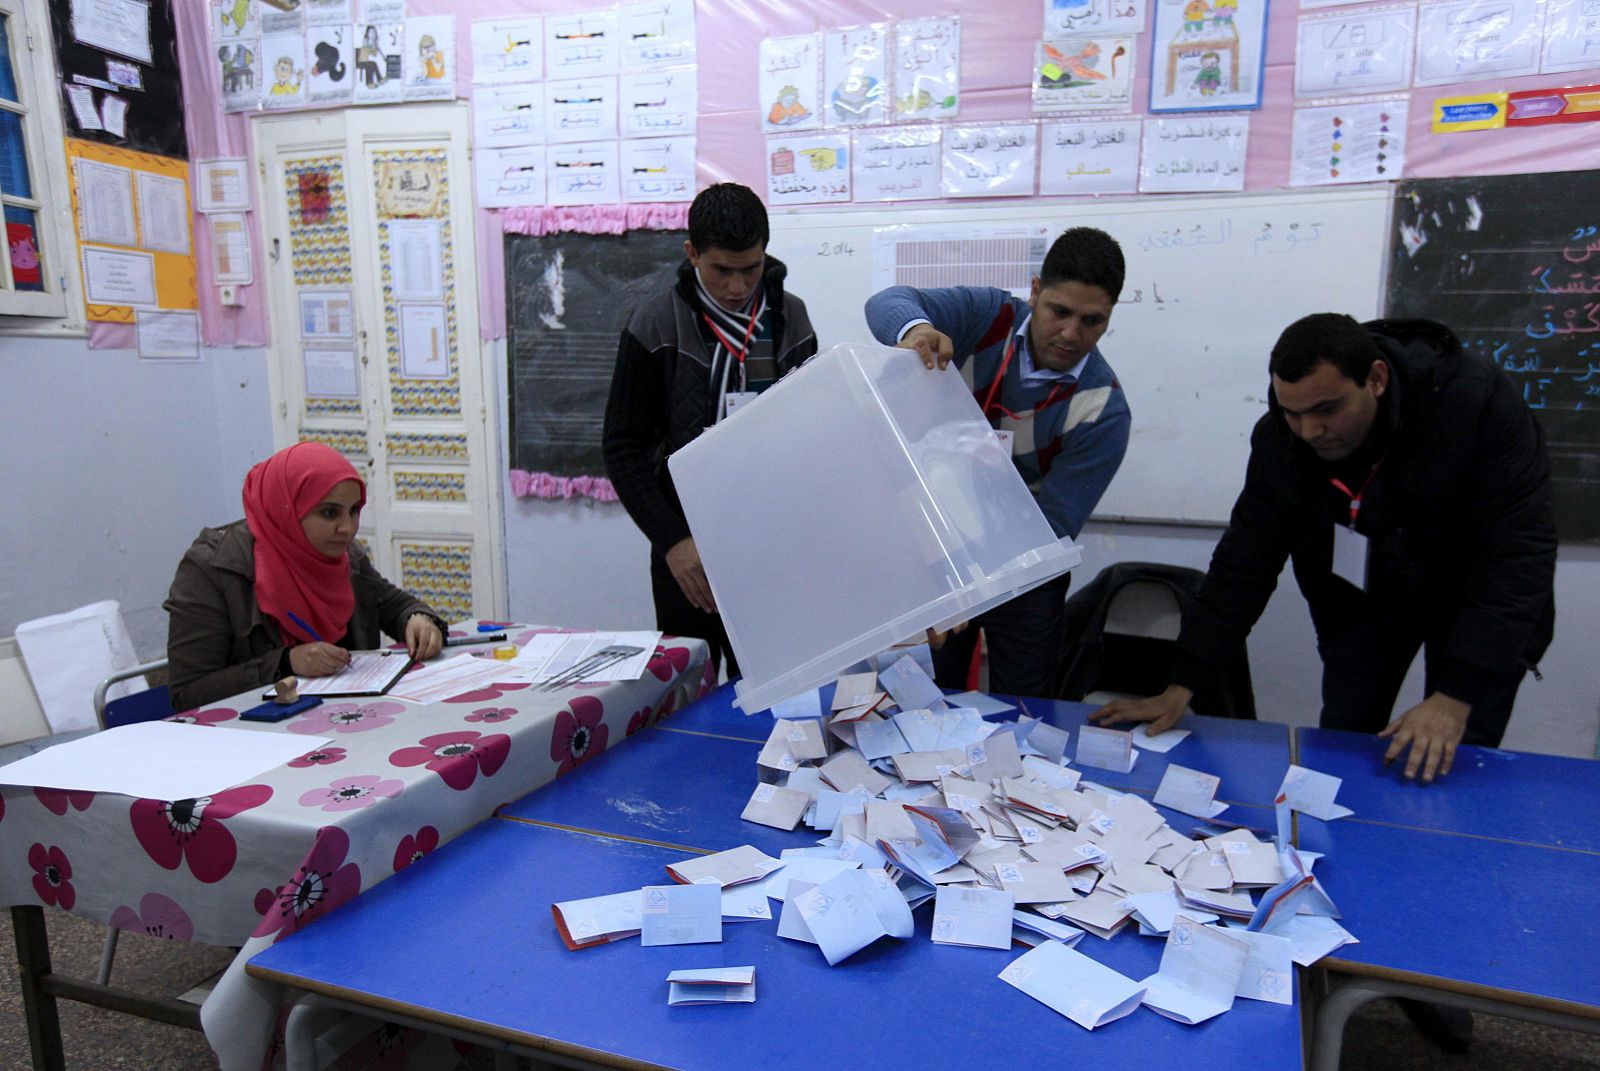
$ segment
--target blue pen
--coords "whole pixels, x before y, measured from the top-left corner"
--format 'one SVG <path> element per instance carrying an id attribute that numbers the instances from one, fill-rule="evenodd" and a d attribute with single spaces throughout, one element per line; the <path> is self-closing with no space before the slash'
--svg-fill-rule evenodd
<path id="1" fill-rule="evenodd" d="M 510 627 L 515 623 L 509 622 L 480 622 L 477 627 L 477 631 L 481 633 L 501 631 L 506 628 Z"/>
<path id="2" fill-rule="evenodd" d="M 300 617 L 292 611 L 288 611 L 287 615 L 291 622 L 299 628 L 305 633 L 315 642 L 324 642 L 316 630 Z"/>

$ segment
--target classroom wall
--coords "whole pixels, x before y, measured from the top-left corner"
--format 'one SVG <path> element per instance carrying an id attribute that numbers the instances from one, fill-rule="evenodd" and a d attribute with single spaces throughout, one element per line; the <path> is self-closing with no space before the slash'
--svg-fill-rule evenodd
<path id="1" fill-rule="evenodd" d="M 128 350 L 90 350 L 83 339 L 0 338 L 0 457 L 6 458 L 0 486 L 0 636 L 13 634 L 18 623 L 110 597 L 119 601 L 141 658 L 160 658 L 165 651 L 166 616 L 160 607 L 178 560 L 201 526 L 234 520 L 242 514 L 239 496 L 244 471 L 272 451 L 264 350 L 209 350 L 196 362 L 143 362 Z"/>

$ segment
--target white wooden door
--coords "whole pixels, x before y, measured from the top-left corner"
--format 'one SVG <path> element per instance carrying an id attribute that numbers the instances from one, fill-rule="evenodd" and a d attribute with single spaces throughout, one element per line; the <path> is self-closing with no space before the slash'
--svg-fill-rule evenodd
<path id="1" fill-rule="evenodd" d="M 255 130 L 268 267 L 268 295 L 272 314 L 271 381 L 276 446 L 315 439 L 344 452 L 367 476 L 368 495 L 360 535 L 382 573 L 453 619 L 506 613 L 501 486 L 495 467 L 500 424 L 479 338 L 467 107 L 463 103 L 415 104 L 258 119 Z"/>

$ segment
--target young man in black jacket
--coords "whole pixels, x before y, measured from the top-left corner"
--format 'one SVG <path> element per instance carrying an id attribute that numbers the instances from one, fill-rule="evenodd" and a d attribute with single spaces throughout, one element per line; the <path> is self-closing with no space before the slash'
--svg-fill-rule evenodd
<path id="1" fill-rule="evenodd" d="M 1106 723 L 1147 721 L 1156 733 L 1178 722 L 1204 667 L 1221 665 L 1258 621 L 1287 558 L 1310 608 L 1323 664 L 1323 727 L 1375 733 L 1390 740 L 1386 763 L 1409 751 L 1404 774 L 1427 781 L 1449 772 L 1458 743 L 1498 745 L 1521 680 L 1550 643 L 1554 617 L 1553 582 L 1557 546 L 1549 462 L 1541 429 L 1508 376 L 1482 356 L 1466 353 L 1450 329 L 1429 321 L 1377 321 L 1363 325 L 1346 316 L 1328 313 L 1305 317 L 1285 330 L 1272 351 L 1269 411 L 1254 428 L 1245 485 L 1214 554 L 1194 613 L 1185 617 L 1170 687 L 1151 699 L 1113 701 L 1092 717 Z M 1420 646 L 1426 654 L 1425 699 L 1391 722 L 1397 693 Z"/>
<path id="2" fill-rule="evenodd" d="M 621 337 L 604 424 L 603 449 L 609 477 L 627 511 L 651 542 L 651 575 L 657 627 L 666 633 L 707 639 L 714 665 L 725 653 L 731 677 L 738 669 L 667 466 L 667 457 L 816 353 L 817 343 L 803 302 L 784 292 L 785 265 L 765 253 L 770 234 L 766 209 L 753 190 L 723 182 L 704 189 L 690 206 L 685 254 L 675 287 L 632 310 Z"/>

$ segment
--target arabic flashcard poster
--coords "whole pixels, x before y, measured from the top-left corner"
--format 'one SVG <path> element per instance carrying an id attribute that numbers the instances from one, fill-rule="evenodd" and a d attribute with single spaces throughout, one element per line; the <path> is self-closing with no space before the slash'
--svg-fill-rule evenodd
<path id="1" fill-rule="evenodd" d="M 894 35 L 893 84 L 895 121 L 948 119 L 958 116 L 960 104 L 960 25 L 958 17 L 904 20 L 895 24 Z"/>
<path id="2" fill-rule="evenodd" d="M 924 125 L 854 134 L 852 179 L 854 200 L 858 202 L 894 201 L 938 198 L 941 194 L 941 128 Z"/>
<path id="3" fill-rule="evenodd" d="M 1545 37 L 1540 69 L 1542 73 L 1553 73 L 1592 68 L 1600 64 L 1600 0 L 1545 0 Z"/>
<path id="4" fill-rule="evenodd" d="M 1156 0 L 1152 35 L 1150 112 L 1162 112 L 1259 108 L 1261 100 L 1268 0 Z"/>
<path id="5" fill-rule="evenodd" d="M 617 74 L 619 68 L 618 15 L 615 10 L 546 16 L 546 64 L 548 77 L 559 78 Z"/>
<path id="6" fill-rule="evenodd" d="M 1119 34 L 1140 33 L 1145 29 L 1147 17 L 1146 0 L 1044 0 L 1044 36 L 1051 38 L 1108 33 Z"/>
<path id="7" fill-rule="evenodd" d="M 351 25 L 311 26 L 307 28 L 305 39 L 308 78 L 306 98 L 311 105 L 332 105 L 349 103 L 352 99 L 355 79 L 354 31 Z"/>
<path id="8" fill-rule="evenodd" d="M 762 129 L 765 134 L 815 129 L 823 123 L 818 93 L 821 82 L 821 43 L 818 34 L 763 39 L 759 52 L 759 107 L 763 113 Z"/>
<path id="9" fill-rule="evenodd" d="M 696 129 L 698 102 L 698 80 L 696 67 L 637 72 L 621 76 L 619 90 L 620 125 L 622 136 L 654 138 L 693 133 Z"/>
<path id="10" fill-rule="evenodd" d="M 1394 179 L 1403 173 L 1408 97 L 1401 96 L 1392 99 L 1359 101 L 1297 109 L 1294 114 L 1291 158 L 1290 185 L 1299 186 L 1370 182 Z"/>
<path id="11" fill-rule="evenodd" d="M 887 118 L 889 101 L 887 51 L 888 33 L 886 25 L 877 24 L 824 33 L 824 87 L 827 97 L 823 123 L 830 127 L 855 126 L 883 122 Z"/>
<path id="12" fill-rule="evenodd" d="M 1249 129 L 1249 117 L 1239 115 L 1181 119 L 1150 119 L 1143 123 L 1139 191 L 1144 193 L 1238 191 L 1243 189 Z"/>
<path id="13" fill-rule="evenodd" d="M 693 0 L 645 0 L 645 2 L 622 5 L 620 12 L 620 38 L 623 68 L 630 71 L 659 69 L 693 63 L 696 59 L 696 26 Z"/>
<path id="14" fill-rule="evenodd" d="M 1039 192 L 1044 195 L 1120 194 L 1138 192 L 1141 120 L 1134 118 L 1103 121 L 1059 122 L 1042 123 L 1040 129 Z"/>
<path id="15" fill-rule="evenodd" d="M 356 50 L 356 82 L 354 88 L 355 104 L 373 104 L 394 102 L 401 100 L 404 86 L 402 74 L 406 41 L 406 27 L 403 21 L 369 22 L 361 25 Z"/>
<path id="16" fill-rule="evenodd" d="M 1134 37 L 1113 36 L 1068 38 L 1041 41 L 1036 44 L 1032 91 L 1034 112 L 1087 111 L 1131 111 L 1134 58 Z"/>
<path id="17" fill-rule="evenodd" d="M 475 148 L 542 144 L 545 137 L 545 86 L 541 83 L 482 85 L 473 87 L 472 98 Z"/>
<path id="18" fill-rule="evenodd" d="M 339 26 L 350 27 L 354 21 L 353 0 L 306 0 L 305 19 L 308 27 L 321 26 Z"/>
<path id="19" fill-rule="evenodd" d="M 1004 125 L 958 125 L 947 128 L 942 147 L 942 190 L 946 197 L 1023 196 L 1034 194 L 1037 163 L 1037 129 L 1033 123 Z"/>
<path id="20" fill-rule="evenodd" d="M 851 199 L 850 136 L 842 134 L 811 134 L 802 136 L 767 138 L 767 201 L 770 207 L 823 203 L 848 203 Z"/>
<path id="21" fill-rule="evenodd" d="M 541 16 L 532 15 L 509 19 L 490 19 L 473 21 L 471 29 L 473 64 L 472 79 L 475 84 L 499 84 L 524 82 L 541 78 L 543 74 L 544 27 Z"/>
<path id="22" fill-rule="evenodd" d="M 1411 85 L 1416 9 L 1411 5 L 1383 8 L 1366 8 L 1352 12 L 1326 12 L 1299 19 L 1295 67 L 1295 97 L 1308 97 L 1403 90 Z"/>
<path id="23" fill-rule="evenodd" d="M 507 147 L 478 147 L 474 154 L 477 201 L 480 208 L 501 208 L 544 204 L 546 200 L 546 148 L 541 145 Z"/>
<path id="24" fill-rule="evenodd" d="M 221 43 L 218 48 L 218 83 L 222 92 L 224 112 L 231 113 L 253 110 L 259 105 L 262 78 L 261 41 L 257 37 L 235 39 Z"/>
<path id="25" fill-rule="evenodd" d="M 216 40 L 219 45 L 237 41 L 258 39 L 260 35 L 258 0 L 225 0 L 213 9 Z"/>
<path id="26" fill-rule="evenodd" d="M 305 13 L 298 2 L 289 3 L 284 0 L 262 0 L 259 4 L 259 22 L 263 36 L 281 33 L 291 33 L 303 35 L 305 28 Z"/>
<path id="27" fill-rule="evenodd" d="M 553 81 L 544 84 L 545 101 L 546 140 L 551 143 L 595 140 L 617 137 L 617 76 Z"/>
<path id="28" fill-rule="evenodd" d="M 1427 86 L 1476 80 L 1493 76 L 1504 79 L 1537 73 L 1543 39 L 1539 0 L 1448 0 L 1420 5 L 1419 11 L 1416 86 Z"/>
<path id="29" fill-rule="evenodd" d="M 692 200 L 696 190 L 696 139 L 692 136 L 625 140 L 621 145 L 622 198 L 628 202 L 686 202 Z"/>
<path id="30" fill-rule="evenodd" d="M 306 85 L 305 40 L 304 31 L 263 36 L 261 43 L 265 81 L 261 88 L 261 104 L 269 109 L 295 108 L 302 106 L 306 100 Z"/>
<path id="31" fill-rule="evenodd" d="M 450 99 L 454 97 L 456 59 L 454 14 L 406 18 L 406 49 L 402 66 L 405 100 L 425 100 Z"/>
<path id="32" fill-rule="evenodd" d="M 598 141 L 576 144 L 551 145 L 547 147 L 546 185 L 548 204 L 562 206 L 618 203 L 621 199 L 619 176 L 619 147 L 617 141 Z"/>

